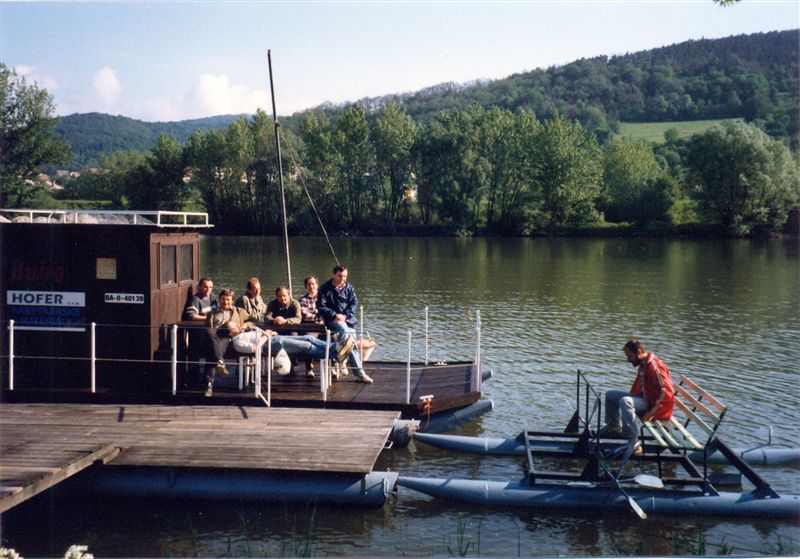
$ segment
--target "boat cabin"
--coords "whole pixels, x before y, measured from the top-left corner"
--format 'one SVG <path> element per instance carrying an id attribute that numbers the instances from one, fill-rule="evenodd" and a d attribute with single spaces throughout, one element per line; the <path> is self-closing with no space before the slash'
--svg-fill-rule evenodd
<path id="1" fill-rule="evenodd" d="M 169 351 L 170 341 L 167 325 L 180 321 L 182 311 L 199 279 L 199 233 L 211 227 L 206 214 L 183 212 L 12 210 L 0 209 L 0 321 L 3 331 L 0 341 L 0 353 L 7 357 L 13 351 L 13 359 L 2 359 L 2 388 L 30 388 L 89 387 L 89 374 L 96 374 L 98 387 L 137 386 L 140 390 L 162 373 L 153 364 Z"/>

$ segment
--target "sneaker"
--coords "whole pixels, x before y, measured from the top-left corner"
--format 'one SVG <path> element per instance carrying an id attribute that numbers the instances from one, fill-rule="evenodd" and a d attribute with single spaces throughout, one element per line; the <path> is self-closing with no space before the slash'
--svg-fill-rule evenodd
<path id="1" fill-rule="evenodd" d="M 213 387 L 212 383 L 208 382 L 207 385 L 204 395 L 206 396 L 204 397 L 212 397 L 213 395 Z"/>
<path id="2" fill-rule="evenodd" d="M 215 367 L 215 372 L 225 377 L 229 376 L 229 372 L 225 366 L 223 361 L 218 361 Z"/>
<path id="3" fill-rule="evenodd" d="M 632 451 L 631 456 L 640 456 L 644 454 L 644 450 L 640 442 L 636 441 L 633 452 Z"/>
<path id="4" fill-rule="evenodd" d="M 336 345 L 337 359 L 340 363 L 344 363 L 347 359 L 352 351 L 355 345 L 355 343 L 352 336 L 348 336 Z"/>
<path id="5" fill-rule="evenodd" d="M 605 425 L 598 431 L 598 435 L 603 436 L 607 436 L 618 435 L 622 433 L 621 427 L 613 426 L 609 425 Z"/>
<path id="6" fill-rule="evenodd" d="M 370 377 L 365 373 L 361 375 L 355 375 L 355 382 L 368 384 L 372 384 L 374 382 L 372 378 Z"/>
<path id="7" fill-rule="evenodd" d="M 306 377 L 310 379 L 314 379 L 315 378 L 315 374 L 312 368 L 306 371 Z"/>

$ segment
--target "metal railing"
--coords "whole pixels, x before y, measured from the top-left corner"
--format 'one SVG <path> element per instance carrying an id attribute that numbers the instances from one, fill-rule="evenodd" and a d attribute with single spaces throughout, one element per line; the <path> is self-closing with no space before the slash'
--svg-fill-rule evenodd
<path id="1" fill-rule="evenodd" d="M 103 210 L 69 210 L 47 209 L 34 210 L 30 209 L 6 209 L 0 208 L 0 216 L 14 223 L 90 224 L 146 225 L 162 228 L 210 228 L 214 226 L 209 223 L 208 214 L 203 212 L 159 211 Z"/>
<path id="2" fill-rule="evenodd" d="M 90 323 L 85 326 L 89 333 L 89 355 L 85 357 L 26 355 L 16 354 L 15 337 L 16 330 L 25 330 L 24 326 L 17 327 L 15 320 L 8 320 L 8 352 L 7 356 L 8 368 L 8 389 L 13 391 L 15 387 L 15 361 L 21 359 L 40 359 L 88 361 L 90 374 L 90 391 L 94 394 L 97 390 L 97 362 L 139 363 L 146 364 L 168 364 L 170 369 L 172 396 L 178 395 L 178 366 L 204 365 L 206 359 L 200 360 L 179 359 L 179 351 L 183 345 L 183 352 L 188 353 L 188 345 L 186 336 L 179 336 L 179 328 L 187 334 L 192 329 L 202 330 L 204 326 L 190 326 L 174 324 L 153 326 Z M 170 359 L 133 359 L 97 357 L 97 327 L 104 328 L 140 328 L 168 330 Z M 265 334 L 259 338 L 255 354 L 239 354 L 243 357 L 256 357 L 252 376 L 255 385 L 254 396 L 271 406 L 271 376 L 273 360 L 271 338 Z M 332 374 L 330 349 L 331 339 L 331 331 L 326 329 L 326 347 L 325 356 L 320 365 L 320 391 L 325 402 L 328 398 L 328 392 L 332 384 Z M 475 339 L 476 346 L 474 364 L 477 368 L 477 373 L 473 377 L 478 385 L 473 389 L 480 390 L 482 381 L 481 358 L 481 329 L 480 310 L 476 314 Z M 406 381 L 406 404 L 411 404 L 411 396 L 412 358 L 414 337 L 411 330 L 407 330 L 407 357 L 405 365 Z M 424 348 L 425 360 L 424 367 L 428 367 L 429 319 L 429 311 L 425 306 L 424 323 Z M 261 356 L 266 352 L 267 376 L 267 394 L 265 399 L 262 393 L 263 364 Z M 362 307 L 360 336 L 363 348 L 364 334 L 364 315 Z M 445 362 L 437 362 L 437 367 L 446 366 Z M 263 346 L 268 343 L 268 348 L 264 351 Z"/>

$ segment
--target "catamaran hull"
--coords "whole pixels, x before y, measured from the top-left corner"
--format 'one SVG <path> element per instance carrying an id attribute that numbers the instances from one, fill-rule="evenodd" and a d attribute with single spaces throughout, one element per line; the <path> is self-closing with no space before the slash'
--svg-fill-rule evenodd
<path id="1" fill-rule="evenodd" d="M 526 455 L 525 444 L 515 439 L 511 439 L 416 433 L 415 438 L 432 446 L 444 449 L 486 455 Z M 751 465 L 800 465 L 800 448 L 764 447 L 755 449 L 733 449 L 734 453 Z M 575 444 L 570 441 L 538 441 L 533 447 L 545 450 L 570 450 Z M 714 452 L 708 458 L 710 463 L 727 464 L 726 458 L 720 452 Z M 694 452 L 689 455 L 694 460 L 702 460 L 702 453 Z"/>
<path id="2" fill-rule="evenodd" d="M 628 514 L 631 510 L 629 503 L 619 490 L 607 484 L 555 485 L 539 484 L 532 486 L 525 483 L 459 479 L 444 479 L 422 478 L 399 476 L 398 485 L 442 499 L 479 505 L 533 508 L 544 511 L 589 511 Z M 786 496 L 759 499 L 748 493 L 721 493 L 717 495 L 702 495 L 685 491 L 625 489 L 647 514 L 687 514 L 709 516 L 725 516 L 791 519 L 800 519 L 800 496 Z"/>
<path id="3" fill-rule="evenodd" d="M 398 474 L 390 472 L 372 472 L 365 475 L 338 473 L 286 472 L 268 472 L 249 470 L 229 470 L 225 471 L 159 468 L 111 467 L 106 466 L 89 475 L 73 477 L 73 489 L 96 496 L 156 499 L 201 499 L 258 502 L 319 502 L 366 506 L 382 506 L 390 494 L 395 490 Z"/>

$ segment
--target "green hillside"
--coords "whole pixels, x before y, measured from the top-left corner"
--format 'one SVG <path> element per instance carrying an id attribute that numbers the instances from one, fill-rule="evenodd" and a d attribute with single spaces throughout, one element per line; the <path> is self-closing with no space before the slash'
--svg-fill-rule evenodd
<path id="1" fill-rule="evenodd" d="M 371 118 L 390 101 L 396 100 L 417 123 L 429 123 L 441 111 L 478 106 L 484 108 L 496 107 L 514 112 L 523 109 L 531 110 L 542 120 L 557 113 L 578 121 L 603 142 L 620 123 L 663 123 L 651 132 L 638 130 L 634 133 L 661 143 L 664 130 L 677 126 L 683 135 L 690 135 L 722 119 L 740 119 L 756 123 L 772 137 L 788 138 L 793 148 L 797 148 L 800 135 L 800 29 L 714 39 L 701 39 L 624 55 L 583 59 L 564 65 L 515 74 L 504 79 L 466 84 L 441 84 L 413 93 L 387 95 L 358 101 Z M 238 116 L 230 115 L 170 123 L 149 123 L 123 117 L 93 113 L 63 117 L 57 131 L 71 144 L 76 157 L 75 168 L 95 163 L 100 155 L 122 149 L 144 151 L 152 148 L 159 134 L 168 134 L 183 142 L 193 131 L 226 128 Z M 285 118 L 282 126 L 296 133 L 306 113 L 324 113 L 335 122 L 349 106 L 328 104 Z M 628 124 L 622 124 L 623 130 L 631 130 Z"/>
<path id="2" fill-rule="evenodd" d="M 173 122 L 151 123 L 120 116 L 97 113 L 75 114 L 60 118 L 56 132 L 68 141 L 72 148 L 74 156 L 73 169 L 96 165 L 100 155 L 112 153 L 119 150 L 148 151 L 154 146 L 159 135 L 167 135 L 175 137 L 180 143 L 184 143 L 193 132 L 227 128 L 231 123 L 242 115 L 227 115 Z"/>

